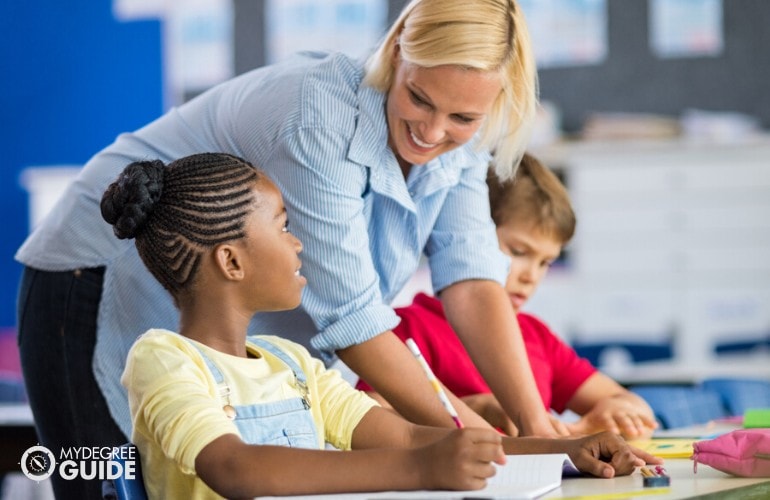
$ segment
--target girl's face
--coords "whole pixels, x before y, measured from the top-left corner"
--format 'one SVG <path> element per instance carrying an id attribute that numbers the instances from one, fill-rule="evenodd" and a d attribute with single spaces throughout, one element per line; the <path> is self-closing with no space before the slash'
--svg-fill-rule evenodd
<path id="1" fill-rule="evenodd" d="M 468 142 L 483 124 L 502 88 L 498 74 L 466 69 L 451 65 L 426 68 L 403 61 L 397 51 L 394 57 L 394 80 L 387 97 L 386 114 L 389 130 L 389 144 L 402 167 L 424 164 L 440 155 Z"/>
<path id="2" fill-rule="evenodd" d="M 254 208 L 247 216 L 245 227 L 246 237 L 238 241 L 244 248 L 247 270 L 246 277 L 248 285 L 245 290 L 249 304 L 254 311 L 273 311 L 293 309 L 300 304 L 302 288 L 306 285 L 306 278 L 300 275 L 301 262 L 298 256 L 302 249 L 302 244 L 288 229 L 287 215 L 280 191 L 273 182 L 263 177 L 254 188 L 255 194 Z"/>
<path id="3" fill-rule="evenodd" d="M 534 225 L 511 222 L 497 227 L 497 234 L 500 247 L 503 252 L 511 258 L 511 265 L 505 288 L 514 309 L 517 313 L 532 295 L 552 264 L 560 254 L 562 247 L 561 241 L 540 231 Z"/>

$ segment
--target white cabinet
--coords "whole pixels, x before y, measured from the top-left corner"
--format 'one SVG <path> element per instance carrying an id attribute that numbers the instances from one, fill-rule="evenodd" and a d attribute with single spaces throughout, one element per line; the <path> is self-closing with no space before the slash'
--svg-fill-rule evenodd
<path id="1" fill-rule="evenodd" d="M 732 145 L 696 144 L 676 141 L 647 143 L 591 143 L 561 144 L 533 152 L 552 168 L 562 170 L 579 219 L 576 235 L 569 247 L 570 261 L 567 268 L 554 270 L 533 299 L 530 310 L 539 314 L 566 339 L 599 340 L 620 338 L 627 340 L 663 340 L 672 336 L 677 360 L 702 362 L 712 356 L 713 343 L 770 334 L 770 139 L 763 138 L 749 143 Z"/>

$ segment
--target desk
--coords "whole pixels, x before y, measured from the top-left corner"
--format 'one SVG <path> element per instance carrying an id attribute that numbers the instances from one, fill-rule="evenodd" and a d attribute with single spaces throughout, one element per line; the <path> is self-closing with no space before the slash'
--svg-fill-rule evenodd
<path id="1" fill-rule="evenodd" d="M 770 478 L 739 478 L 723 473 L 705 465 L 698 464 L 697 473 L 693 473 L 693 462 L 688 459 L 666 459 L 664 466 L 671 477 L 671 487 L 667 493 L 654 495 L 622 495 L 629 492 L 644 492 L 641 473 L 637 472 L 631 475 L 611 479 L 591 478 L 564 478 L 561 487 L 547 494 L 542 498 L 560 498 L 593 497 L 597 500 L 605 500 L 625 498 L 635 498 L 657 500 L 669 500 L 693 498 L 710 498 L 721 500 L 753 498 L 770 498 Z"/>
<path id="2" fill-rule="evenodd" d="M 0 452 L 0 475 L 10 472 L 19 472 L 21 469 L 19 464 L 23 453 L 30 447 L 39 443 L 34 426 L 31 410 L 27 404 L 0 404 L 0 443 L 2 443 L 2 452 Z"/>
<path id="3" fill-rule="evenodd" d="M 693 473 L 693 462 L 688 459 L 668 459 L 664 465 L 671 478 L 671 486 L 666 493 L 650 494 L 653 488 L 644 488 L 641 473 L 637 471 L 631 475 L 610 479 L 580 477 L 576 478 L 564 478 L 560 487 L 538 498 L 543 499 L 601 500 L 626 500 L 638 498 L 642 500 L 676 500 L 696 498 L 714 500 L 736 500 L 770 498 L 770 478 L 739 478 L 731 476 L 699 463 L 697 474 Z M 327 500 L 403 499 L 412 500 L 435 498 L 450 499 L 475 498 L 474 492 L 417 492 L 387 492 L 296 496 L 283 498 Z"/>

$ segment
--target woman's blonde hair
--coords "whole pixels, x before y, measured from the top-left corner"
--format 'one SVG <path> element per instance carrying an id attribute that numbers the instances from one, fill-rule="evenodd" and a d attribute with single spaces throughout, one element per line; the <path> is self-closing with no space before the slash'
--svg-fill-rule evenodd
<path id="1" fill-rule="evenodd" d="M 427 68 L 443 65 L 454 65 L 487 72 L 500 72 L 503 88 L 481 130 L 481 144 L 493 152 L 495 170 L 501 179 L 512 178 L 526 147 L 536 113 L 538 92 L 536 65 L 523 13 L 514 0 L 412 0 L 403 10 L 377 49 L 366 63 L 366 83 L 380 91 L 387 92 L 392 84 L 394 76 L 393 57 L 398 44 L 402 60 Z"/>

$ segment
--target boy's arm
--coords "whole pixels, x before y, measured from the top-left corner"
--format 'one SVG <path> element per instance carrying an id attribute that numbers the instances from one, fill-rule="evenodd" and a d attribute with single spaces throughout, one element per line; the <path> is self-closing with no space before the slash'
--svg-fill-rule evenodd
<path id="1" fill-rule="evenodd" d="M 587 434 L 604 430 L 632 439 L 649 437 L 657 426 L 653 412 L 647 403 L 639 396 L 629 391 L 601 372 L 596 372 L 581 385 L 568 403 L 567 407 L 582 417 L 579 421 L 568 426 L 573 434 Z"/>

